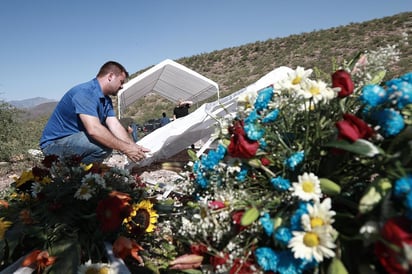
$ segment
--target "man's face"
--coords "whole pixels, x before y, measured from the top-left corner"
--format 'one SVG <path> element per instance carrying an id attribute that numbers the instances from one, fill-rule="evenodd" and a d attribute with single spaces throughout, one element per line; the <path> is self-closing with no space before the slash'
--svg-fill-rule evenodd
<path id="1" fill-rule="evenodd" d="M 123 88 L 123 84 L 125 83 L 126 79 L 126 74 L 124 73 L 122 73 L 116 76 L 114 73 L 110 73 L 108 77 L 110 90 L 108 91 L 109 95 L 111 95 L 116 96 L 119 90 Z"/>

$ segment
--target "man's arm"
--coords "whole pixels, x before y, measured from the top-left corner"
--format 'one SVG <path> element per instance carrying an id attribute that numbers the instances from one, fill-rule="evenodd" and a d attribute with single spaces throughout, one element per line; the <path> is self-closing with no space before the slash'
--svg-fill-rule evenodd
<path id="1" fill-rule="evenodd" d="M 108 117 L 106 120 L 106 125 L 108 126 L 109 130 L 113 135 L 119 139 L 124 141 L 128 143 L 134 143 L 134 142 L 130 135 L 124 127 L 116 117 Z"/>
<path id="2" fill-rule="evenodd" d="M 185 105 L 189 105 L 190 107 L 193 103 L 193 101 L 181 101 L 179 105 L 181 106 Z"/>
<path id="3" fill-rule="evenodd" d="M 145 158 L 145 152 L 148 152 L 149 150 L 138 145 L 134 143 L 132 139 L 128 135 L 126 131 L 117 120 L 114 116 L 106 120 L 109 128 L 102 125 L 97 117 L 89 115 L 84 114 L 80 114 L 79 116 L 89 136 L 101 144 L 113 149 L 120 151 L 128 156 L 131 160 L 135 161 L 139 161 Z M 119 129 L 115 121 L 111 119 L 115 119 L 117 121 L 121 128 Z M 114 133 L 111 132 L 112 128 L 116 132 Z"/>

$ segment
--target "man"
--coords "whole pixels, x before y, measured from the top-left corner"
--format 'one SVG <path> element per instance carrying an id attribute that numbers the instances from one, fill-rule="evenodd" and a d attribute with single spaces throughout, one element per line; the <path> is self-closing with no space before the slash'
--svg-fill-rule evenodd
<path id="1" fill-rule="evenodd" d="M 173 111 L 174 116 L 173 117 L 174 120 L 185 116 L 188 115 L 189 111 L 189 109 L 193 103 L 192 101 L 184 101 L 180 99 L 177 103 L 177 104 Z"/>
<path id="2" fill-rule="evenodd" d="M 128 156 L 131 160 L 136 162 L 145 158 L 145 153 L 149 150 L 136 144 L 116 117 L 110 96 L 116 96 L 129 75 L 125 68 L 120 64 L 111 60 L 101 67 L 96 77 L 90 81 L 76 86 L 71 89 L 65 94 L 56 107 L 44 129 L 40 141 L 40 147 L 45 155 L 56 155 L 63 159 L 75 155 L 81 157 L 83 163 L 102 162 L 113 150 L 117 150 Z"/>
<path id="3" fill-rule="evenodd" d="M 167 116 L 165 112 L 162 113 L 162 118 L 160 119 L 160 123 L 161 127 L 162 127 L 170 122 L 170 120 Z"/>

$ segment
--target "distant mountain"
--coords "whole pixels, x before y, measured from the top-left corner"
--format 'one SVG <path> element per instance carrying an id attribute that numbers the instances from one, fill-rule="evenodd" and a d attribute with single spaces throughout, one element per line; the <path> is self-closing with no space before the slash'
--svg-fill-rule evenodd
<path id="1" fill-rule="evenodd" d="M 42 103 L 38 105 L 31 108 L 29 108 L 23 109 L 23 118 L 27 119 L 28 120 L 32 120 L 43 117 L 49 117 L 55 108 L 58 102 L 57 101 L 54 101 L 50 102 Z"/>
<path id="2" fill-rule="evenodd" d="M 21 100 L 17 100 L 9 101 L 8 103 L 15 107 L 19 109 L 30 109 L 45 103 L 47 103 L 58 102 L 55 100 L 49 99 L 41 97 L 36 97 L 34 98 L 27 99 Z"/>

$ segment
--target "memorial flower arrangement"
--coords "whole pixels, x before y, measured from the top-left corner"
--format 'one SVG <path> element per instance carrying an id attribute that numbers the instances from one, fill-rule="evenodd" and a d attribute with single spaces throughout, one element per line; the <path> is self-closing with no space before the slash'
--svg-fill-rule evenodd
<path id="1" fill-rule="evenodd" d="M 128 171 L 102 164 L 83 165 L 76 157 L 62 161 L 51 155 L 42 160 L 42 166 L 37 166 L 23 172 L 10 187 L 1 193 L 0 206 L 0 265 L 4 268 L 16 262 L 23 268 L 27 268 L 39 273 L 118 273 L 119 271 L 112 267 L 109 254 L 114 258 L 121 259 L 125 262 L 136 261 L 135 265 L 143 265 L 145 249 L 145 237 L 155 232 L 158 214 L 154 207 L 154 201 L 138 179 L 130 175 Z"/>
<path id="2" fill-rule="evenodd" d="M 360 54 L 357 58 L 336 68 L 329 81 L 317 80 L 312 70 L 299 67 L 290 71 L 283 78 L 260 90 L 250 90 L 239 96 L 237 112 L 217 119 L 215 147 L 189 163 L 190 167 L 186 173 L 187 195 L 193 195 L 194 200 L 186 204 L 180 222 L 176 224 L 177 238 L 188 245 L 191 255 L 202 256 L 202 273 L 409 273 L 412 269 L 412 127 L 412 72 L 383 82 L 387 67 L 399 59 L 396 47 L 388 47 Z"/>

